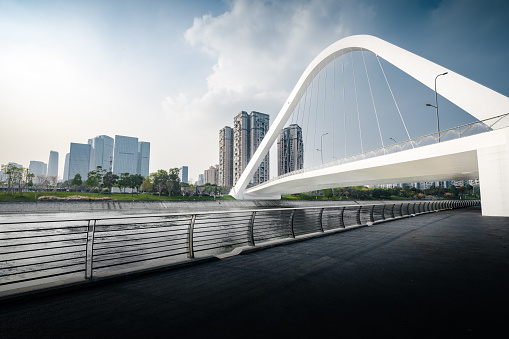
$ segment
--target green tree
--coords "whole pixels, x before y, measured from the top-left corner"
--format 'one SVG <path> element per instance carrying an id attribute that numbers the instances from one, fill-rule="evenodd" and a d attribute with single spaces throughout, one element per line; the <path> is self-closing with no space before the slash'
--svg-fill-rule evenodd
<path id="1" fill-rule="evenodd" d="M 121 192 L 123 187 L 124 191 L 123 192 L 125 196 L 125 188 L 128 187 L 129 187 L 129 173 L 121 173 L 120 177 L 117 181 L 116 185 L 118 186 Z"/>
<path id="2" fill-rule="evenodd" d="M 8 194 L 12 194 L 13 190 L 14 184 L 18 182 L 18 178 L 22 175 L 23 168 L 18 166 L 14 164 L 9 164 L 5 165 L 1 165 L 1 170 L 7 177 Z"/>
<path id="3" fill-rule="evenodd" d="M 77 186 L 81 186 L 82 184 L 82 178 L 80 173 L 76 173 L 71 183 L 75 187 L 75 191 Z"/>
<path id="4" fill-rule="evenodd" d="M 116 185 L 116 183 L 119 178 L 119 176 L 110 172 L 108 172 L 104 174 L 103 179 L 103 186 L 109 189 L 109 194 L 111 197 L 111 191 L 112 187 Z"/>
<path id="5" fill-rule="evenodd" d="M 167 183 L 168 193 L 170 196 L 179 194 L 180 190 L 180 186 L 179 169 L 177 168 L 170 168 L 168 172 L 168 179 Z"/>
<path id="6" fill-rule="evenodd" d="M 128 187 L 132 188 L 131 189 L 132 197 L 133 195 L 134 188 L 138 189 L 137 190 L 137 195 L 139 192 L 139 188 L 142 184 L 144 181 L 144 177 L 139 174 L 133 174 L 128 177 Z"/>
<path id="7" fill-rule="evenodd" d="M 152 177 L 153 187 L 158 191 L 159 195 L 160 196 L 163 191 L 167 186 L 168 179 L 169 177 L 168 173 L 164 170 L 161 169 L 156 172 L 151 174 L 150 176 Z"/>
<path id="8" fill-rule="evenodd" d="M 332 189 L 324 189 L 323 192 L 324 196 L 328 199 L 326 200 L 330 200 L 330 199 L 333 195 Z"/>

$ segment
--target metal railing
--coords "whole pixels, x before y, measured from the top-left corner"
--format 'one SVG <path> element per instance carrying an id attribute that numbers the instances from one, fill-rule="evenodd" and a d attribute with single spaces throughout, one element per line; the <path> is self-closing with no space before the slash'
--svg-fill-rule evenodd
<path id="1" fill-rule="evenodd" d="M 0 221 L 0 292 L 52 282 L 64 283 L 73 280 L 89 280 L 95 277 L 105 277 L 128 271 L 134 271 L 153 266 L 162 266 L 192 258 L 206 257 L 226 253 L 239 246 L 253 246 L 271 240 L 297 237 L 316 232 L 325 232 L 418 214 L 480 204 L 478 200 L 405 202 L 385 204 L 332 206 L 299 208 L 283 208 L 248 210 L 108 217 L 93 219 L 76 219 L 37 221 Z"/>
<path id="2" fill-rule="evenodd" d="M 388 154 L 395 153 L 436 143 L 438 143 L 438 131 L 431 134 L 394 144 L 383 147 L 358 154 L 353 155 L 321 164 L 289 172 L 272 178 L 257 185 L 250 185 L 249 188 L 265 185 L 283 178 L 294 175 L 344 164 Z M 443 142 L 469 136 L 491 131 L 500 128 L 506 127 L 509 122 L 509 113 L 483 120 L 440 131 L 440 142 Z"/>

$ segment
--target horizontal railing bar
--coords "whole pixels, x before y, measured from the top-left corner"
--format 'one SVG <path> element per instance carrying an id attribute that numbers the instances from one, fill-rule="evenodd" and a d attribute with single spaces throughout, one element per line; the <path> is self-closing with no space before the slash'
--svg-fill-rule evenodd
<path id="1" fill-rule="evenodd" d="M 116 231 L 114 232 L 103 232 L 103 234 L 97 234 L 96 233 L 95 238 L 100 239 L 123 236 L 133 236 L 145 234 L 173 234 L 177 233 L 174 231 L 186 231 L 183 229 L 179 230 L 165 230 L 153 231 L 143 232 L 143 230 L 138 230 L 135 232 L 130 232 L 128 233 Z M 104 233 L 109 233 L 105 235 L 104 234 Z"/>
<path id="2" fill-rule="evenodd" d="M 177 242 L 163 242 L 159 243 L 155 242 L 139 244 L 132 244 L 128 246 L 116 246 L 101 248 L 94 252 L 94 256 L 99 256 L 112 253 L 119 253 L 123 252 L 136 251 L 144 248 L 169 247 L 173 246 L 176 247 L 180 246 L 185 245 L 185 242 L 175 243 Z M 146 245 L 152 245 L 157 244 L 160 246 L 156 246 L 140 247 Z"/>
<path id="3" fill-rule="evenodd" d="M 78 228 L 87 229 L 86 225 L 82 226 L 66 227 L 46 228 L 41 228 L 25 229 L 5 230 L 0 231 L 0 234 L 12 233 L 31 232 L 41 232 L 57 230 L 65 230 Z M 71 233 L 82 233 L 80 232 L 68 232 Z"/>
<path id="4" fill-rule="evenodd" d="M 8 276 L 21 275 L 27 275 L 34 274 L 38 272 L 42 272 L 52 270 L 58 270 L 63 269 L 68 267 L 79 266 L 83 266 L 83 262 L 78 262 L 80 263 L 65 265 L 57 267 L 53 267 L 40 269 L 32 270 L 29 272 L 21 272 L 10 275 Z M 67 272 L 57 273 L 56 275 L 68 274 Z M 31 278 L 31 280 L 40 279 L 46 277 L 40 277 L 42 278 L 36 277 L 38 278 Z"/>
<path id="5" fill-rule="evenodd" d="M 144 242 L 139 239 L 126 240 L 120 241 L 115 241 L 103 242 L 95 244 L 96 245 L 112 244 L 125 243 L 127 243 L 123 245 L 105 246 L 94 247 L 94 249 L 100 250 L 106 248 L 118 248 L 134 246 L 145 244 L 164 242 L 178 243 L 180 241 L 184 241 L 187 239 L 185 237 L 181 238 L 171 239 L 166 239 L 158 241 L 150 241 Z M 156 237 L 152 237 L 150 238 L 145 238 L 149 240 L 156 239 L 158 238 Z"/>
<path id="6" fill-rule="evenodd" d="M 230 247 L 239 245 L 243 244 L 247 244 L 247 239 L 246 241 L 234 243 L 230 243 L 223 245 L 225 246 L 220 246 L 208 248 L 195 249 L 195 252 L 201 252 L 208 251 L 224 247 Z"/>
<path id="7" fill-rule="evenodd" d="M 35 251 L 47 250 L 58 249 L 74 247 L 81 246 L 85 246 L 86 243 L 81 243 L 83 244 L 73 244 L 64 246 L 50 247 L 46 247 L 31 249 L 22 250 L 18 251 L 2 252 L 3 256 L 5 254 L 22 253 L 25 253 Z M 22 246 L 27 246 L 25 245 L 19 245 Z"/>
<path id="8" fill-rule="evenodd" d="M 4 268 L 0 268 L 0 271 L 7 270 L 13 270 L 21 268 L 25 268 L 30 266 L 43 265 L 54 263 L 69 261 L 75 262 L 78 261 L 77 263 L 70 265 L 82 265 L 83 261 L 82 259 L 84 258 L 72 258 L 56 260 L 37 263 L 28 264 L 20 265 L 14 267 Z M 2 273 L 0 275 L 1 277 L 5 277 L 20 274 L 38 272 L 40 270 L 36 270 L 32 269 L 32 270 L 26 272 L 6 273 L 8 274 Z M 64 266 L 59 266 L 44 268 L 44 270 L 51 269 L 56 269 L 71 266 L 69 265 L 62 265 Z"/>
<path id="9" fill-rule="evenodd" d="M 242 225 L 234 227 L 228 228 L 222 228 L 212 229 L 210 230 L 204 229 L 199 232 L 194 232 L 194 234 L 203 235 L 210 234 L 212 233 L 213 234 L 225 232 L 228 232 L 232 230 L 241 230 L 245 231 L 248 227 L 247 223 L 246 225 Z"/>
<path id="10" fill-rule="evenodd" d="M 178 254 L 174 254 L 161 256 L 148 258 L 147 259 L 135 260 L 121 263 L 105 265 L 106 266 L 98 266 L 94 265 L 94 269 L 98 269 L 108 267 L 113 267 L 118 266 L 127 265 L 135 263 L 142 262 L 151 261 L 159 259 L 173 257 L 179 255 L 185 255 L 185 253 L 180 253 Z"/>
<path id="11" fill-rule="evenodd" d="M 68 237 L 71 236 L 80 235 L 82 236 L 88 234 L 85 232 L 81 232 L 79 233 L 59 234 L 50 234 L 46 235 L 28 236 L 22 237 L 8 238 L 4 238 L 0 239 L 0 243 L 7 241 L 18 240 L 27 239 L 55 237 L 65 237 L 64 241 L 79 239 L 81 238 L 77 237 Z M 19 245 L 24 245 L 24 243 L 19 243 Z M 35 242 L 38 243 L 45 243 L 43 242 Z M 0 245 L 1 248 L 4 245 Z M 54 240 L 57 241 L 59 240 Z"/>
<path id="12" fill-rule="evenodd" d="M 20 283 L 37 280 L 45 279 L 53 277 L 61 276 L 66 275 L 77 273 L 83 273 L 85 269 L 81 269 L 79 270 L 71 271 L 62 273 L 52 274 L 34 278 L 30 278 L 18 280 L 13 281 L 4 283 L 0 283 L 0 286 L 10 285 Z M 27 273 L 22 273 L 25 274 Z"/>
<path id="13" fill-rule="evenodd" d="M 209 245 L 218 244 L 223 244 L 228 242 L 228 241 L 245 239 L 246 243 L 248 240 L 246 236 L 236 235 L 238 236 L 227 237 L 229 238 L 217 239 L 210 239 L 210 241 L 203 241 L 195 242 L 195 247 L 204 246 L 204 244 L 206 245 L 211 244 Z"/>
<path id="14" fill-rule="evenodd" d="M 94 261 L 95 263 L 100 262 L 102 262 L 110 260 L 122 260 L 125 258 L 130 258 L 153 254 L 158 253 L 171 253 L 176 252 L 181 249 L 185 251 L 183 251 L 178 253 L 179 254 L 184 254 L 186 253 L 185 249 L 186 249 L 184 246 L 183 248 L 163 250 L 148 251 L 143 253 L 135 253 L 128 255 L 124 255 L 121 257 L 116 257 L 111 255 L 115 253 L 112 253 L 95 256 L 94 254 Z M 131 253 L 136 251 L 134 250 L 132 251 L 123 251 L 118 253 Z M 159 248 L 169 247 L 167 246 L 163 246 Z M 153 247 L 152 249 L 157 249 L 157 247 Z M 106 256 L 110 256 L 106 258 L 105 259 Z M 173 254 L 171 255 L 175 255 L 177 254 Z"/>

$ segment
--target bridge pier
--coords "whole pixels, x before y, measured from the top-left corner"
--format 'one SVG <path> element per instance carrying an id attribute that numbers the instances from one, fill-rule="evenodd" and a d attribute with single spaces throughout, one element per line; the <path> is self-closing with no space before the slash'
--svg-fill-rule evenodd
<path id="1" fill-rule="evenodd" d="M 481 198 L 482 214 L 486 216 L 502 216 L 509 217 L 509 128 L 504 128 L 499 137 L 504 139 L 497 145 L 488 147 L 480 148 L 477 151 Z"/>

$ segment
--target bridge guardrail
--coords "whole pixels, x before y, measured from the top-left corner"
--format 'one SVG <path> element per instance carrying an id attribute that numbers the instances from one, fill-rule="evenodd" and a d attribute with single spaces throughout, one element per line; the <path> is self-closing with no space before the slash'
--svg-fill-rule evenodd
<path id="1" fill-rule="evenodd" d="M 79 219 L 28 221 L 0 221 L 0 292 L 37 284 L 75 280 L 87 280 L 115 275 L 120 272 L 141 270 L 149 266 L 163 266 L 173 262 L 225 253 L 239 246 L 254 245 L 277 239 L 293 238 L 308 234 L 358 226 L 417 214 L 476 205 L 481 202 L 474 200 L 454 201 L 435 201 L 363 205 L 331 206 L 299 208 L 282 208 L 250 210 L 125 216 L 93 219 Z"/>
<path id="2" fill-rule="evenodd" d="M 321 164 L 289 172 L 275 177 L 256 185 L 249 185 L 248 188 L 251 188 L 270 183 L 286 177 L 343 164 L 389 154 L 438 143 L 438 131 L 431 134 L 405 141 L 383 147 L 365 152 L 353 155 Z M 440 141 L 443 142 L 469 136 L 491 131 L 500 128 L 509 126 L 509 113 L 506 114 L 483 120 L 440 131 Z"/>

